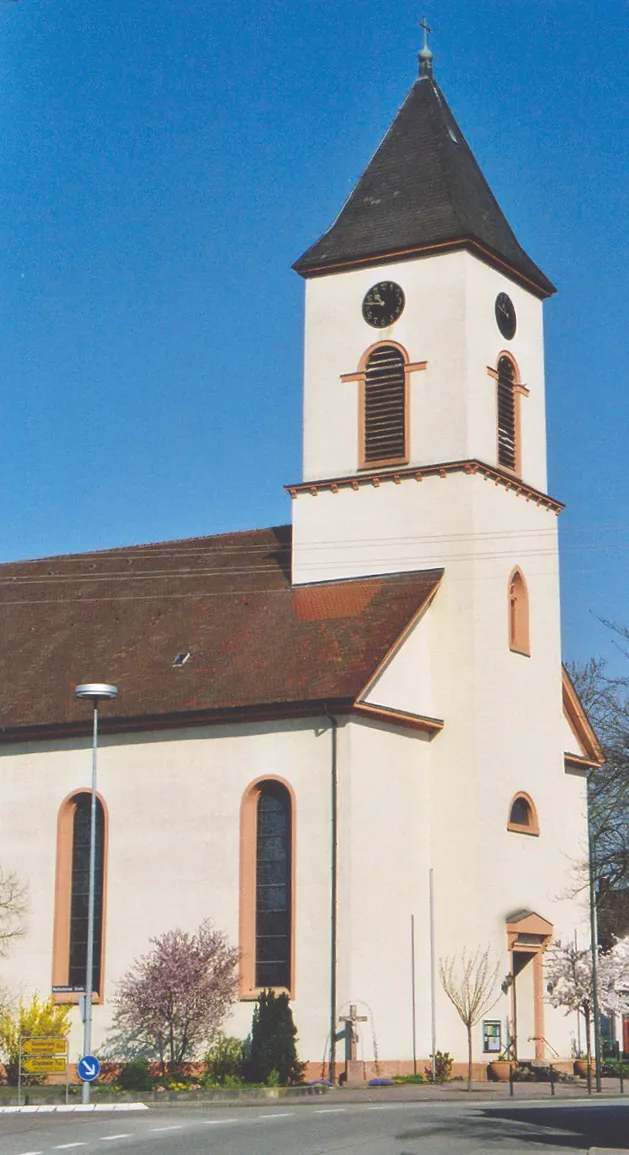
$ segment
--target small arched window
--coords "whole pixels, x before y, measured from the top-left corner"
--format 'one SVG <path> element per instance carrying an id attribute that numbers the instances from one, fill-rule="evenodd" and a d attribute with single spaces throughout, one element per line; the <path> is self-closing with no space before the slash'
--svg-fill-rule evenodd
<path id="1" fill-rule="evenodd" d="M 363 449 L 364 465 L 399 463 L 407 460 L 406 367 L 403 353 L 394 345 L 379 345 L 371 352 L 366 363 L 364 385 L 364 444 Z"/>
<path id="2" fill-rule="evenodd" d="M 520 570 L 516 568 L 509 579 L 508 602 L 509 628 L 509 647 L 513 651 L 530 657 L 529 603 L 527 587 L 523 576 Z"/>
<path id="3" fill-rule="evenodd" d="M 498 464 L 514 471 L 518 469 L 518 457 L 519 453 L 517 423 L 517 410 L 515 385 L 516 381 L 516 373 L 515 366 L 510 357 L 503 356 L 498 360 L 497 400 Z"/>
<path id="4" fill-rule="evenodd" d="M 53 985 L 85 989 L 87 953 L 91 815 L 91 792 L 81 791 L 70 796 L 61 806 L 58 823 L 57 869 L 53 958 Z M 102 995 L 103 973 L 103 938 L 106 844 L 106 816 L 101 799 L 96 799 L 93 980 L 93 991 L 98 997 Z M 76 1001 L 77 994 L 70 991 L 56 997 L 58 1001 Z"/>
<path id="5" fill-rule="evenodd" d="M 539 836 L 539 826 L 536 809 L 530 795 L 520 791 L 513 799 L 510 806 L 507 828 L 511 831 L 535 836 Z"/>

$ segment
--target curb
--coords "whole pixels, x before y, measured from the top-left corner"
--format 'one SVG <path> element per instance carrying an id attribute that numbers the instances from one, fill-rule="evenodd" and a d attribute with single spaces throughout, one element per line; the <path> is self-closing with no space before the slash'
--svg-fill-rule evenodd
<path id="1" fill-rule="evenodd" d="M 0 1107 L 0 1114 L 31 1113 L 43 1113 L 60 1112 L 64 1113 L 85 1112 L 120 1112 L 149 1109 L 146 1104 L 138 1102 L 137 1103 L 107 1104 L 41 1105 L 7 1106 Z"/>
<path id="2" fill-rule="evenodd" d="M 593 1147 L 589 1149 L 588 1155 L 627 1155 L 627 1148 L 622 1149 L 616 1148 L 609 1148 Z"/>

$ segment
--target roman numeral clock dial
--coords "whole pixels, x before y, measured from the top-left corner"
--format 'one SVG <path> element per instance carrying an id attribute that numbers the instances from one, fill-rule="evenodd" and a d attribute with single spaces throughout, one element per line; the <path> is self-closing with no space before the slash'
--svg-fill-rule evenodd
<path id="1" fill-rule="evenodd" d="M 393 281 L 382 281 L 371 288 L 364 297 L 362 307 L 363 318 L 369 325 L 375 328 L 385 328 L 396 322 L 401 315 L 405 306 L 405 296 L 401 287 Z"/>

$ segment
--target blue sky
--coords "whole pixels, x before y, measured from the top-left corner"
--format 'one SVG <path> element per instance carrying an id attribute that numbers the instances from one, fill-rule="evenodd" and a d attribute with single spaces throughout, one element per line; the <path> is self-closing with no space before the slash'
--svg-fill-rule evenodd
<path id="1" fill-rule="evenodd" d="M 302 284 L 290 264 L 330 224 L 415 79 L 419 10 L 406 0 L 369 4 L 362 0 L 227 0 L 226 4 L 176 0 L 0 0 L 0 189 L 1 561 L 286 522 L 291 508 L 282 486 L 300 478 Z M 594 8 L 580 0 L 435 0 L 429 14 L 437 78 L 518 238 L 561 290 L 546 306 L 550 492 L 568 504 L 561 518 L 564 646 L 568 658 L 604 654 L 624 668 L 597 616 L 628 623 L 627 562 L 629 555 L 629 322 L 629 135 L 628 2 L 613 0 Z"/>

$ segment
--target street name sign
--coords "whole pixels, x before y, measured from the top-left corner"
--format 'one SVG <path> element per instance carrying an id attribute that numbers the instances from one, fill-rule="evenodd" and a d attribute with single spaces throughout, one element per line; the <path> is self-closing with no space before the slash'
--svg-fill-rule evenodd
<path id="1" fill-rule="evenodd" d="M 77 1065 L 77 1072 L 80 1078 L 85 1082 L 90 1082 L 97 1078 L 100 1071 L 100 1061 L 94 1056 L 89 1055 L 81 1057 Z"/>
<path id="2" fill-rule="evenodd" d="M 35 1056 L 27 1058 L 23 1062 L 23 1070 L 29 1073 L 43 1074 L 64 1073 L 66 1070 L 66 1062 L 65 1057 L 46 1057 Z"/>
<path id="3" fill-rule="evenodd" d="M 22 1044 L 22 1051 L 24 1055 L 37 1055 L 43 1057 L 51 1057 L 57 1055 L 65 1055 L 66 1051 L 66 1041 L 65 1037 L 32 1037 L 24 1040 Z"/>

